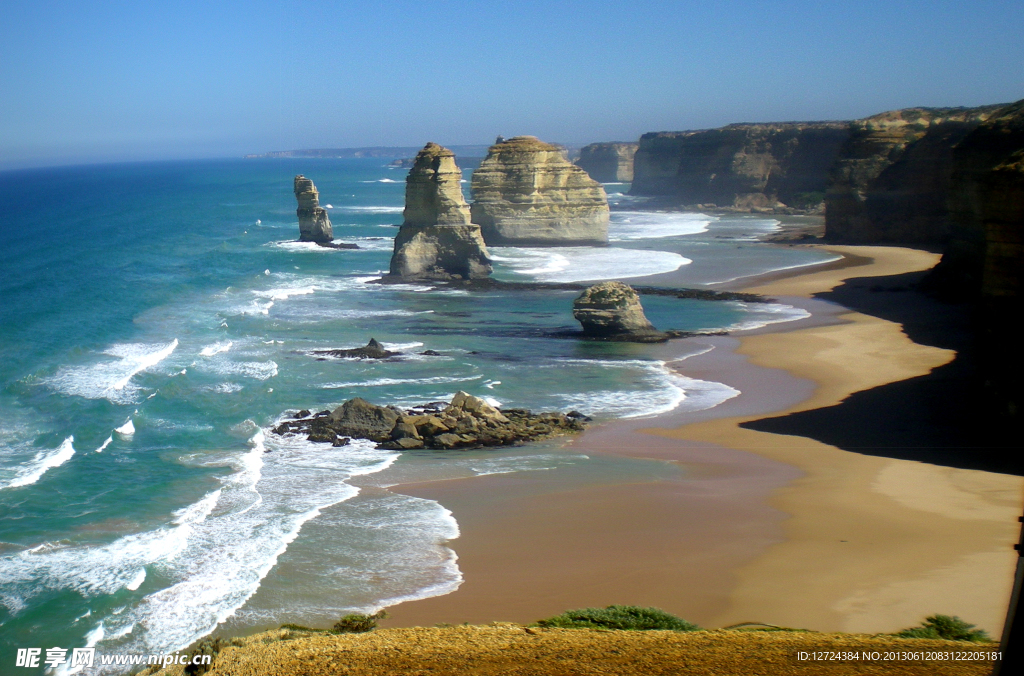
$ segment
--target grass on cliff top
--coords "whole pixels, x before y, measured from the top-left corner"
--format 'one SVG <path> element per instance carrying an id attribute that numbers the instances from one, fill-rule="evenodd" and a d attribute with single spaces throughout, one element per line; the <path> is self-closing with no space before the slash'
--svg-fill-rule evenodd
<path id="1" fill-rule="evenodd" d="M 567 611 L 555 616 L 537 621 L 534 626 L 553 628 L 591 628 L 625 630 L 655 630 L 696 631 L 701 627 L 656 608 L 634 606 L 612 605 L 605 608 L 586 608 Z"/>

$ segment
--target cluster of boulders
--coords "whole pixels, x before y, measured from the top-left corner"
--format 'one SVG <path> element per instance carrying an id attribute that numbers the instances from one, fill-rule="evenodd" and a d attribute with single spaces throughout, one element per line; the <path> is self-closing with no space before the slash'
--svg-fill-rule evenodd
<path id="1" fill-rule="evenodd" d="M 347 401 L 333 411 L 324 411 L 313 415 L 307 410 L 300 411 L 296 419 L 283 422 L 272 431 L 279 435 L 306 433 L 310 441 L 330 443 L 336 446 L 347 445 L 352 438 L 365 439 L 376 442 L 384 448 L 403 450 L 422 449 L 464 449 L 513 445 L 536 440 L 581 432 L 591 419 L 575 410 L 568 413 L 551 412 L 535 414 L 525 409 L 500 409 L 479 398 L 461 391 L 449 402 L 435 402 L 406 410 L 393 406 L 378 406 L 360 398 Z"/>

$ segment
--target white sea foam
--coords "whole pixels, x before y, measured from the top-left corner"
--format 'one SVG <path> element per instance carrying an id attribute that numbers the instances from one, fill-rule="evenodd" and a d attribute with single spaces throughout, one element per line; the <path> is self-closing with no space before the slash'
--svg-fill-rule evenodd
<path id="1" fill-rule="evenodd" d="M 404 212 L 404 207 L 398 206 L 349 206 L 345 207 L 341 207 L 340 210 L 353 213 L 368 213 L 391 214 L 400 214 Z"/>
<path id="2" fill-rule="evenodd" d="M 811 262 L 774 268 L 758 272 L 758 275 L 766 274 L 788 270 L 822 265 L 840 260 L 844 257 L 838 254 L 833 256 Z M 730 283 L 752 275 L 742 275 L 728 279 L 710 282 L 705 283 L 708 286 Z"/>
<path id="3" fill-rule="evenodd" d="M 21 468 L 4 488 L 12 488 L 26 486 L 36 483 L 48 470 L 58 467 L 68 461 L 76 452 L 73 446 L 74 436 L 68 436 L 57 449 L 49 451 L 39 451 L 28 465 Z"/>
<path id="4" fill-rule="evenodd" d="M 541 249 L 502 247 L 491 247 L 492 259 L 508 270 L 544 282 L 574 282 L 637 277 L 673 271 L 693 261 L 678 254 L 670 252 L 607 247 L 560 247 L 556 249 Z"/>
<path id="5" fill-rule="evenodd" d="M 371 180 L 359 181 L 362 183 L 400 183 L 397 180 L 388 178 L 383 178 L 381 179 Z"/>
<path id="6" fill-rule="evenodd" d="M 674 237 L 701 233 L 707 231 L 709 225 L 718 219 L 716 217 L 698 213 L 665 212 L 617 211 L 612 213 L 609 225 L 609 241 L 636 240 L 640 239 Z"/>
<path id="7" fill-rule="evenodd" d="M 112 436 L 108 436 L 108 437 L 99 448 L 95 449 L 98 454 L 105 450 L 112 441 Z"/>
<path id="8" fill-rule="evenodd" d="M 207 357 L 229 351 L 233 345 L 233 341 L 227 341 L 225 342 L 219 342 L 205 347 L 198 353 L 202 356 Z"/>
<path id="9" fill-rule="evenodd" d="M 542 454 L 480 459 L 471 461 L 470 469 L 478 476 L 519 472 L 524 471 L 540 471 L 556 469 L 563 466 L 578 464 L 583 461 L 589 460 L 589 456 L 581 454 Z"/>
<path id="10" fill-rule="evenodd" d="M 555 396 L 565 402 L 566 406 L 593 416 L 623 418 L 649 417 L 669 412 L 679 408 L 689 411 L 706 410 L 740 394 L 738 390 L 721 383 L 699 380 L 680 375 L 662 361 L 624 360 L 585 360 L 563 359 L 552 365 L 580 363 L 596 364 L 604 368 L 637 370 L 639 374 L 633 379 L 636 384 L 646 385 L 645 389 L 617 390 L 601 390 L 583 393 L 568 393 Z"/>
<path id="11" fill-rule="evenodd" d="M 481 399 L 491 406 L 498 408 L 502 407 L 502 403 L 496 399 L 488 396 L 485 396 Z"/>
<path id="12" fill-rule="evenodd" d="M 105 359 L 101 361 L 81 366 L 63 367 L 53 376 L 42 381 L 63 394 L 92 399 L 105 398 L 116 404 L 135 403 L 139 391 L 131 381 L 138 374 L 151 368 L 170 356 L 179 344 L 176 338 L 168 344 L 117 344 L 103 351 L 104 357 L 115 357 L 116 360 Z"/>
<path id="13" fill-rule="evenodd" d="M 114 431 L 123 437 L 132 437 L 136 431 L 132 418 L 129 418 L 122 426 L 115 428 Z"/>
<path id="14" fill-rule="evenodd" d="M 126 588 L 131 591 L 135 591 L 139 589 L 145 580 L 146 578 L 146 572 L 145 568 L 141 568 L 138 572 L 134 578 L 126 585 Z"/>
<path id="15" fill-rule="evenodd" d="M 375 387 L 408 384 L 443 384 L 459 382 L 468 382 L 479 380 L 482 375 L 461 377 L 441 376 L 422 378 L 382 378 L 369 380 L 345 382 L 334 382 L 321 385 L 321 389 L 339 389 L 359 387 Z"/>
<path id="16" fill-rule="evenodd" d="M 196 366 L 201 370 L 227 376 L 235 375 L 258 380 L 267 380 L 278 375 L 279 371 L 278 364 L 272 360 L 260 362 L 254 361 L 232 361 L 224 359 L 222 360 L 215 360 Z"/>
<path id="17" fill-rule="evenodd" d="M 772 324 L 799 320 L 809 318 L 812 314 L 804 309 L 785 304 L 773 303 L 753 303 L 733 302 L 734 305 L 755 316 L 735 323 L 725 329 L 729 331 L 754 330 Z"/>

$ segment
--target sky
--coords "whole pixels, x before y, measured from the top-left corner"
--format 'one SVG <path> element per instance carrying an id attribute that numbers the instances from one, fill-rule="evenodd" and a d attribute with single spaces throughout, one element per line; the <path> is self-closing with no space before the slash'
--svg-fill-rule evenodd
<path id="1" fill-rule="evenodd" d="M 574 144 L 636 139 L 644 132 L 709 128 L 735 122 L 849 119 L 910 106 L 972 106 L 1024 99 L 1024 0 L 843 0 L 744 1 L 740 0 L 487 2 L 437 0 L 295 1 L 107 2 L 0 1 L 0 169 L 98 162 L 233 157 L 276 150 L 362 146 L 421 146 L 429 140 L 448 145 L 491 143 L 496 135 L 532 134 L 548 141 Z"/>

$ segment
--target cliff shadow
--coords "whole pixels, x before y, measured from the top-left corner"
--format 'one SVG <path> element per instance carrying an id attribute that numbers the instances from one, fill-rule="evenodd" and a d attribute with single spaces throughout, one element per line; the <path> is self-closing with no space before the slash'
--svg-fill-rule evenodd
<path id="1" fill-rule="evenodd" d="M 981 371 L 974 309 L 971 305 L 946 303 L 921 293 L 916 288 L 926 272 L 883 277 L 850 279 L 832 291 L 815 295 L 820 299 L 835 302 L 856 311 L 902 324 L 905 333 L 916 343 L 957 351 L 956 359 L 926 375 L 854 393 L 838 405 L 743 423 L 742 427 L 764 432 L 807 437 L 851 452 L 1024 476 L 1024 457 L 1011 442 L 1010 431 L 989 408 L 983 395 L 985 378 Z"/>

